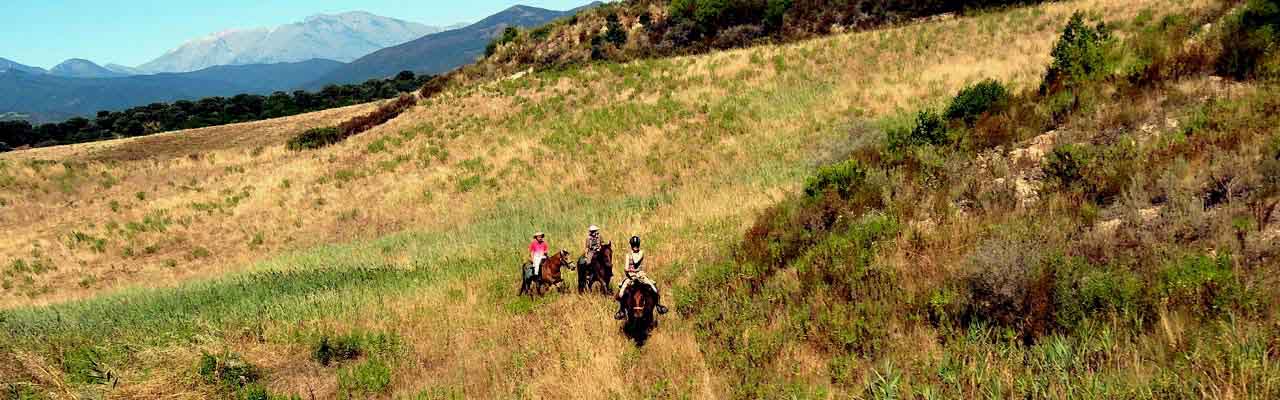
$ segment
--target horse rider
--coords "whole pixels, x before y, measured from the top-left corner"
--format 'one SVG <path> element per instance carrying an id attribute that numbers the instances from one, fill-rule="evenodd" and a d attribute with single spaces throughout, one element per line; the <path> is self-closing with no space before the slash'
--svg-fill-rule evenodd
<path id="1" fill-rule="evenodd" d="M 600 250 L 604 242 L 600 235 L 600 228 L 595 225 L 591 225 L 588 229 L 588 236 L 585 242 L 585 250 L 583 258 L 587 262 L 591 262 L 596 252 Z"/>
<path id="2" fill-rule="evenodd" d="M 540 275 L 540 267 L 542 263 L 547 257 L 548 249 L 548 245 L 545 241 L 545 234 L 540 231 L 535 233 L 529 246 L 530 260 L 532 265 L 534 277 Z"/>
<path id="3" fill-rule="evenodd" d="M 615 315 L 615 319 L 620 320 L 625 318 L 625 307 L 623 296 L 627 288 L 634 283 L 639 283 L 647 285 L 652 289 L 656 297 L 657 309 L 659 314 L 666 314 L 668 310 L 661 303 L 661 296 L 656 284 L 652 279 L 648 278 L 643 269 L 644 254 L 640 246 L 641 242 L 639 236 L 632 236 L 629 241 L 631 250 L 626 256 L 626 261 L 625 276 L 620 285 L 616 295 L 619 305 L 619 309 Z"/>

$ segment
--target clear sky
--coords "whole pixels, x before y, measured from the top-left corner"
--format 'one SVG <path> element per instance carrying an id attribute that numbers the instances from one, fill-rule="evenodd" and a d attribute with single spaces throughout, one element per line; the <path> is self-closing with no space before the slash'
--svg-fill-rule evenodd
<path id="1" fill-rule="evenodd" d="M 275 26 L 300 21 L 308 16 L 322 13 L 331 14 L 349 11 L 365 11 L 384 16 L 431 25 L 443 26 L 463 22 L 475 22 L 513 5 L 520 4 L 558 10 L 565 10 L 587 4 L 588 0 L 296 0 L 0 0 L 0 56 L 23 64 L 47 69 L 69 58 L 85 58 L 100 64 L 115 63 L 133 67 L 151 60 L 189 40 L 224 30 Z"/>

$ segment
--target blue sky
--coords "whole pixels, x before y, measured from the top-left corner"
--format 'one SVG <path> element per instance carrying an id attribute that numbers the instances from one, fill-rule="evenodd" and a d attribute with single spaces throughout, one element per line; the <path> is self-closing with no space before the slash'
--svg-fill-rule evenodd
<path id="1" fill-rule="evenodd" d="M 419 0 L 413 1 L 391 0 L 199 0 L 0 0 L 4 5 L 0 9 L 0 56 L 27 65 L 48 68 L 68 58 L 85 58 L 100 64 L 115 63 L 134 66 L 147 62 L 188 40 L 228 29 L 275 26 L 300 21 L 310 15 L 358 10 L 419 23 L 442 26 L 462 22 L 474 22 L 516 4 L 521 4 L 559 10 L 567 10 L 585 4 L 590 0 Z"/>

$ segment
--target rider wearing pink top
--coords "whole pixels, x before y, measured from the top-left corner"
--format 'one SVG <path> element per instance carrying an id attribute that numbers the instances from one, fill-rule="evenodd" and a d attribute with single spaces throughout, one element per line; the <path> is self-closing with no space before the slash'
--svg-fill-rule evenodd
<path id="1" fill-rule="evenodd" d="M 534 274 L 536 275 L 540 273 L 540 266 L 543 260 L 547 257 L 548 245 L 544 239 L 545 235 L 541 232 L 537 232 L 529 246 L 530 259 L 534 269 Z"/>

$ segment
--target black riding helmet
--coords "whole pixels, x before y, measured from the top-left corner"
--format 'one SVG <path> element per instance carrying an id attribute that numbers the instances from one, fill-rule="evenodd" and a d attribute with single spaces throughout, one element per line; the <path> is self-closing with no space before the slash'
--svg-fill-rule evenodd
<path id="1" fill-rule="evenodd" d="M 640 245 L 640 240 L 639 236 L 632 236 L 629 241 L 631 247 L 639 247 Z"/>

